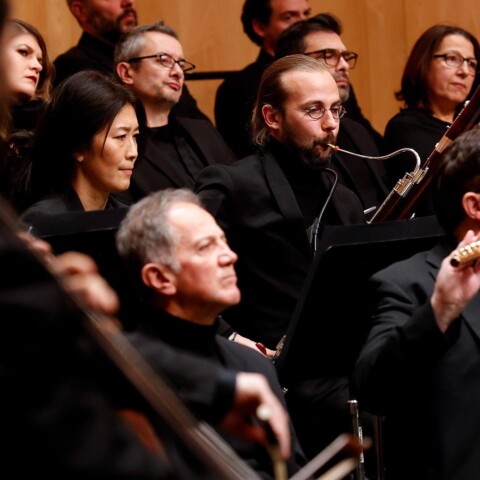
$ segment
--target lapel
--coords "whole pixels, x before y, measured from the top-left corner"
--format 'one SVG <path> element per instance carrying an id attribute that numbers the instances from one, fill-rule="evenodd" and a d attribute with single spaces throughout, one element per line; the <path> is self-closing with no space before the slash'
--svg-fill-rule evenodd
<path id="1" fill-rule="evenodd" d="M 267 183 L 278 206 L 280 212 L 285 219 L 290 224 L 294 224 L 299 233 L 299 244 L 309 258 L 311 255 L 311 249 L 308 240 L 307 234 L 304 227 L 302 214 L 299 207 L 294 193 L 285 175 L 272 154 L 267 152 L 260 157 L 264 170 Z"/>
<path id="2" fill-rule="evenodd" d="M 478 338 L 480 339 L 480 294 L 477 294 L 469 303 L 461 315 L 465 321 Z M 435 280 L 442 261 L 452 250 L 450 246 L 445 242 L 440 242 L 435 248 L 431 250 L 426 260 L 430 267 L 430 273 Z"/>
<path id="3" fill-rule="evenodd" d="M 303 226 L 303 221 L 302 214 L 298 205 L 293 191 L 284 173 L 271 153 L 266 153 L 260 157 L 265 173 L 267 183 L 273 195 L 281 213 L 287 221 L 300 222 Z"/>
<path id="4" fill-rule="evenodd" d="M 195 149 L 197 154 L 207 166 L 214 163 L 212 161 L 213 159 L 209 151 L 209 145 L 213 140 L 210 133 L 205 130 L 203 121 L 198 121 L 198 119 L 191 119 L 173 116 L 171 116 L 171 121 L 175 123 L 181 130 L 184 137 L 189 138 L 191 147 Z"/>
<path id="5" fill-rule="evenodd" d="M 477 294 L 469 303 L 465 309 L 462 315 L 466 322 L 470 327 L 477 337 L 480 339 L 480 294 Z"/>
<path id="6" fill-rule="evenodd" d="M 435 282 L 442 260 L 451 252 L 451 248 L 446 241 L 442 240 L 432 249 L 428 253 L 425 260 L 429 267 L 428 271 L 430 275 Z"/>

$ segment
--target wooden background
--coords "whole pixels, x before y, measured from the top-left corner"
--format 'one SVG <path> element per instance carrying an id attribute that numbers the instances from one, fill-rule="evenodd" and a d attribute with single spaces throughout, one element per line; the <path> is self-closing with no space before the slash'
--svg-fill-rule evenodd
<path id="1" fill-rule="evenodd" d="M 362 110 L 382 134 L 387 120 L 395 114 L 399 107 L 392 94 L 398 88 L 403 67 L 413 43 L 424 30 L 436 23 L 454 23 L 480 37 L 480 0 L 356 0 L 310 0 L 313 14 L 323 12 L 332 12 L 342 20 L 344 31 L 342 38 L 346 47 L 359 53 L 359 61 L 351 76 Z M 249 41 L 242 29 L 240 18 L 243 0 L 136 0 L 140 24 L 163 20 L 176 30 L 182 42 L 186 59 L 197 65 L 197 71 L 240 69 L 256 57 L 258 48 Z M 11 0 L 14 16 L 34 24 L 44 34 L 52 59 L 76 43 L 81 31 L 69 11 L 65 0 Z M 220 81 L 190 81 L 188 85 L 203 111 L 213 119 L 213 107 L 215 92 Z"/>

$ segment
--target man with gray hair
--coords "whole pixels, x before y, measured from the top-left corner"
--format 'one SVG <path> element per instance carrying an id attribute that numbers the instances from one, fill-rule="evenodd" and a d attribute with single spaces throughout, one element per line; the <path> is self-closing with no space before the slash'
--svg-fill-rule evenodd
<path id="1" fill-rule="evenodd" d="M 140 286 L 144 298 L 137 315 L 140 320 L 138 328 L 130 337 L 135 346 L 148 358 L 154 359 L 156 350 L 165 342 L 174 347 L 210 359 L 216 363 L 239 372 L 244 371 L 261 373 L 265 376 L 278 401 L 277 412 L 281 417 L 285 415 L 280 405 L 284 405 L 283 396 L 272 362 L 253 350 L 216 335 L 218 316 L 224 309 L 239 302 L 240 297 L 234 265 L 237 260 L 236 254 L 229 248 L 224 234 L 211 215 L 201 207 L 198 197 L 191 191 L 184 189 L 176 190 L 168 189 L 150 195 L 131 207 L 117 234 L 117 245 L 119 253 L 125 260 L 136 284 Z M 262 473 L 262 478 L 273 478 L 272 467 L 266 451 L 228 435 L 227 440 L 238 453 L 256 470 Z M 289 474 L 293 474 L 305 460 L 296 439 L 292 437 L 292 456 L 288 463 Z"/>
<path id="2" fill-rule="evenodd" d="M 161 21 L 154 24 L 136 27 L 123 36 L 116 45 L 114 57 L 117 76 L 123 84 L 129 87 L 143 106 L 146 114 L 146 127 L 142 132 L 145 136 L 146 145 L 142 156 L 140 156 L 133 174 L 128 198 L 122 197 L 127 200 L 136 201 L 151 192 L 166 188 L 193 188 L 195 179 L 201 170 L 208 165 L 216 163 L 232 163 L 236 159 L 218 132 L 208 120 L 185 118 L 172 113 L 172 108 L 179 102 L 184 86 L 185 74 L 196 67 L 185 59 L 182 47 L 175 32 Z"/>

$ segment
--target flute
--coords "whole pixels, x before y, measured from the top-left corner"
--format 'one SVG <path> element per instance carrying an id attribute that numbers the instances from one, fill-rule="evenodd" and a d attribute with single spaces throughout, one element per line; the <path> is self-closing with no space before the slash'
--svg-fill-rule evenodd
<path id="1" fill-rule="evenodd" d="M 458 249 L 454 251 L 451 258 L 450 263 L 453 267 L 457 267 L 459 268 L 467 266 L 477 260 L 480 256 L 480 241 L 475 241 Z"/>

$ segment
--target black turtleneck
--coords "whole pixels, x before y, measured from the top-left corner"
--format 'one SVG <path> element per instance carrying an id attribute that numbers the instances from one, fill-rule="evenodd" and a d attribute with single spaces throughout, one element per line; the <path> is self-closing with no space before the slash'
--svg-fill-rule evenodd
<path id="1" fill-rule="evenodd" d="M 140 331 L 154 338 L 159 338 L 170 345 L 179 349 L 188 351 L 215 361 L 221 362 L 215 340 L 218 326 L 216 321 L 213 325 L 204 325 L 198 324 L 176 317 L 153 305 L 146 304 L 142 308 L 141 318 Z"/>
<path id="2" fill-rule="evenodd" d="M 284 405 L 283 393 L 281 392 L 273 365 L 266 359 L 251 349 L 217 336 L 217 321 L 212 325 L 200 325 L 174 316 L 151 304 L 143 304 L 139 316 L 141 322 L 137 330 L 140 334 L 154 342 L 160 340 L 171 346 L 200 356 L 238 371 L 245 371 L 256 372 L 264 374 L 269 382 L 273 392 Z M 271 463 L 266 451 L 263 447 L 244 441 L 240 438 L 222 434 L 237 453 L 255 469 L 262 479 L 273 480 Z M 295 435 L 292 440 L 293 455 L 287 464 L 289 475 L 293 475 L 306 462 Z M 144 349 L 150 348 L 144 343 Z"/>
<path id="3" fill-rule="evenodd" d="M 333 181 L 333 177 L 323 171 L 313 169 L 304 163 L 304 161 L 290 148 L 272 139 L 268 146 L 286 177 L 293 191 L 304 220 L 304 225 L 306 229 L 311 226 L 315 219 L 319 214 L 326 200 Z M 323 223 L 328 223 L 327 218 Z"/>

